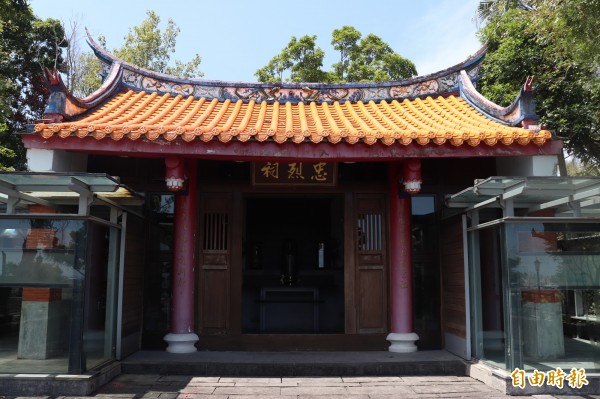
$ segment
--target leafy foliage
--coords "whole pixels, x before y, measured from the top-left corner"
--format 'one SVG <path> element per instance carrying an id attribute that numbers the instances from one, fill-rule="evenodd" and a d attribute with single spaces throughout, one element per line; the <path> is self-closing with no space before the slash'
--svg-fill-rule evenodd
<path id="1" fill-rule="evenodd" d="M 272 58 L 266 66 L 258 70 L 255 74 L 261 82 L 278 82 L 283 80 L 283 74 L 286 70 L 290 70 L 290 80 L 294 82 L 327 81 L 329 80 L 328 74 L 321 69 L 323 65 L 324 51 L 320 48 L 316 46 L 316 36 L 310 36 L 306 35 L 298 39 L 293 36 L 290 40 L 286 48 L 283 49 L 281 53 Z"/>
<path id="2" fill-rule="evenodd" d="M 566 164 L 567 171 L 567 175 L 572 176 L 600 176 L 600 168 L 596 165 L 581 162 L 575 159 L 573 159 Z"/>
<path id="3" fill-rule="evenodd" d="M 26 168 L 25 150 L 17 133 L 24 131 L 26 123 L 41 118 L 48 94 L 45 84 L 44 68 L 62 68 L 61 47 L 67 46 L 64 40 L 64 31 L 59 21 L 53 19 L 41 20 L 34 16 L 26 0 L 0 0 L 0 81 L 0 170 L 21 170 Z"/>
<path id="4" fill-rule="evenodd" d="M 369 34 L 354 45 L 350 51 L 350 60 L 346 76 L 339 76 L 340 80 L 346 80 L 351 82 L 366 81 L 402 80 L 416 75 L 417 71 L 413 63 L 394 52 L 392 48 L 380 38 L 373 34 Z"/>
<path id="5" fill-rule="evenodd" d="M 268 62 L 266 66 L 258 70 L 255 74 L 260 82 L 283 82 L 285 72 L 290 71 L 289 80 L 293 82 L 372 81 L 400 80 L 412 77 L 417 73 L 414 64 L 393 51 L 391 47 L 376 35 L 370 34 L 363 38 L 360 32 L 348 25 L 333 31 L 331 43 L 336 51 L 340 51 L 340 61 L 332 66 L 333 70 L 329 72 L 322 70 L 325 52 L 316 45 L 317 36 L 304 36 L 299 39 L 293 36 L 285 48 Z"/>
<path id="6" fill-rule="evenodd" d="M 334 72 L 341 79 L 345 79 L 351 62 L 351 59 L 356 51 L 357 43 L 361 37 L 361 33 L 351 26 L 345 26 L 340 29 L 335 29 L 332 33 L 332 39 L 331 44 L 333 45 L 334 49 L 340 52 L 340 62 L 333 65 Z"/>
<path id="7" fill-rule="evenodd" d="M 185 78 L 192 78 L 204 76 L 199 67 L 201 63 L 201 58 L 197 53 L 192 59 L 186 63 L 176 59 L 171 65 L 171 56 L 175 51 L 177 39 L 180 30 L 173 20 L 169 19 L 165 30 L 161 31 L 159 26 L 161 21 L 159 16 L 154 11 L 148 10 L 146 18 L 139 25 L 129 29 L 122 46 L 112 51 L 115 55 L 125 61 L 140 67 Z M 100 72 L 100 63 L 94 54 L 89 51 L 82 51 L 79 45 L 79 31 L 77 22 L 71 22 L 68 38 L 67 61 L 67 88 L 78 97 L 85 97 L 100 87 L 101 83 Z M 101 36 L 97 40 L 102 46 L 106 47 L 105 37 Z"/>
<path id="8" fill-rule="evenodd" d="M 478 17 L 483 21 L 488 21 L 505 13 L 512 9 L 516 9 L 517 8 L 525 10 L 532 10 L 535 0 L 485 0 L 479 2 L 477 13 L 478 11 Z"/>
<path id="9" fill-rule="evenodd" d="M 82 98 L 87 96 L 101 86 L 101 66 L 99 61 L 95 55 L 88 51 L 82 51 L 80 44 L 81 40 L 80 31 L 77 20 L 71 20 L 65 39 L 68 44 L 65 57 L 65 77 L 66 75 L 65 84 L 69 91 L 77 97 Z M 103 46 L 106 45 L 104 37 L 100 36 L 97 41 Z"/>
<path id="10" fill-rule="evenodd" d="M 316 36 L 311 36 L 305 35 L 299 39 L 292 37 L 287 46 L 281 53 L 272 58 L 266 66 L 258 70 L 255 75 L 258 77 L 259 81 L 268 82 L 277 82 L 282 80 L 283 74 L 286 70 L 290 70 L 290 80 L 296 82 L 326 81 L 329 80 L 327 73 L 322 70 L 323 60 L 325 54 L 323 50 L 316 46 Z"/>
<path id="11" fill-rule="evenodd" d="M 568 52 L 581 63 L 589 63 L 596 66 L 600 65 L 600 0 L 545 0 L 537 7 L 539 15 L 537 19 L 548 21 L 540 34 L 543 39 L 554 44 L 557 52 Z"/>
<path id="12" fill-rule="evenodd" d="M 579 45 L 568 45 L 562 41 L 567 40 L 571 43 L 579 43 L 576 38 L 577 34 L 566 40 L 570 28 L 565 29 L 559 21 L 574 17 L 563 14 L 575 3 L 587 3 L 587 0 L 569 0 L 572 4 L 565 8 L 556 7 L 561 1 L 546 0 L 538 3 L 535 10 L 527 11 L 515 8 L 493 18 L 480 32 L 481 39 L 488 44 L 488 52 L 482 66 L 482 78 L 480 82 L 480 91 L 492 101 L 506 105 L 516 96 L 528 75 L 534 75 L 537 83 L 537 110 L 541 118 L 540 123 L 555 131 L 558 136 L 564 138 L 567 151 L 587 163 L 600 164 L 600 86 L 598 54 L 583 56 L 576 49 Z M 598 31 L 587 33 L 598 38 Z"/>
<path id="13" fill-rule="evenodd" d="M 85 52 L 78 55 L 76 59 L 75 66 L 71 75 L 70 81 L 67 86 L 73 95 L 79 98 L 83 98 L 92 93 L 100 87 L 102 83 L 101 72 L 101 63 L 93 53 Z"/>
<path id="14" fill-rule="evenodd" d="M 147 13 L 147 18 L 139 25 L 129 29 L 129 33 L 124 37 L 125 41 L 121 47 L 114 51 L 115 55 L 124 60 L 138 66 L 162 73 L 166 73 L 182 77 L 200 77 L 204 74 L 198 69 L 201 62 L 200 56 L 197 53 L 190 62 L 184 63 L 178 60 L 173 67 L 169 65 L 170 57 L 175 51 L 177 37 L 180 31 L 178 27 L 171 18 L 168 21 L 164 33 L 159 29 L 160 18 L 154 11 L 150 10 Z"/>

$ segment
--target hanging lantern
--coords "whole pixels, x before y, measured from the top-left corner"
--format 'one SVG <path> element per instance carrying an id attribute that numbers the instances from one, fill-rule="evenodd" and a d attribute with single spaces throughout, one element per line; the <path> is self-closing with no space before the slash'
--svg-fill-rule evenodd
<path id="1" fill-rule="evenodd" d="M 165 159 L 166 170 L 165 177 L 166 184 L 168 190 L 174 192 L 182 190 L 184 187 L 185 178 L 184 165 L 182 159 L 175 157 L 170 157 Z"/>
<path id="2" fill-rule="evenodd" d="M 422 181 L 421 172 L 421 164 L 420 160 L 416 159 L 410 159 L 412 160 L 405 161 L 403 165 L 403 178 L 404 190 L 410 194 L 416 194 L 420 192 L 421 188 Z"/>

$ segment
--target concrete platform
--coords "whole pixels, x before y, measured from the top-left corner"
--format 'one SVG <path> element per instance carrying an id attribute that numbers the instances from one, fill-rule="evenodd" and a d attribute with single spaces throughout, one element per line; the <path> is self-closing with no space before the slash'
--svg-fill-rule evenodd
<path id="1" fill-rule="evenodd" d="M 100 368 L 91 372 L 79 375 L 61 374 L 0 374 L 0 398 L 15 396 L 61 396 L 65 395 L 72 396 L 85 396 L 90 394 L 109 382 L 121 373 L 120 362 L 112 362 Z"/>
<path id="2" fill-rule="evenodd" d="M 121 361 L 122 374 L 141 374 L 252 377 L 333 376 L 438 376 L 444 375 L 463 376 L 467 375 L 467 366 L 464 360 L 445 351 L 425 351 L 410 353 L 395 353 L 384 351 L 368 352 L 199 352 L 184 354 L 174 354 L 161 351 L 140 351 Z"/>

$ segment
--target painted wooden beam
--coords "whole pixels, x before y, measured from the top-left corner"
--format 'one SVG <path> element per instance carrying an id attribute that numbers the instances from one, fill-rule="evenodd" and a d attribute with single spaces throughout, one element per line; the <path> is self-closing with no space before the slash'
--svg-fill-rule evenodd
<path id="1" fill-rule="evenodd" d="M 142 139 L 134 140 L 124 139 L 117 141 L 111 139 L 97 140 L 91 137 L 87 138 L 70 137 L 66 138 L 54 137 L 47 139 L 34 135 L 23 135 L 22 139 L 26 148 L 51 149 L 58 149 L 85 153 L 135 157 L 165 157 L 171 155 L 184 156 L 201 159 L 252 161 L 269 160 L 312 160 L 369 162 L 398 160 L 408 158 L 455 158 L 554 155 L 562 154 L 562 141 L 558 140 L 547 141 L 542 147 L 532 143 L 524 146 L 516 143 L 509 146 L 502 144 L 491 146 L 483 144 L 473 147 L 466 144 L 457 147 L 447 143 L 440 145 L 421 145 L 414 143 L 407 145 L 400 144 L 387 146 L 382 143 L 370 145 L 362 143 L 353 144 L 341 143 L 303 143 L 299 144 L 288 142 L 279 144 L 274 142 L 239 142 L 235 141 L 224 143 L 217 140 L 206 142 L 199 141 L 187 142 L 178 140 L 170 141 L 150 141 Z"/>

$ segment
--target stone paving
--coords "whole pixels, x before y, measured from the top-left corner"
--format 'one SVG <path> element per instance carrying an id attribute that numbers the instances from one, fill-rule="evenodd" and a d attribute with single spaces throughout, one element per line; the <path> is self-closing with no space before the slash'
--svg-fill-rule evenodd
<path id="1" fill-rule="evenodd" d="M 92 397 L 101 398 L 151 398 L 168 399 L 172 398 L 185 399 L 247 399 L 251 398 L 272 399 L 308 399 L 325 398 L 329 399 L 428 398 L 483 398 L 490 399 L 511 397 L 503 394 L 470 377 L 460 376 L 374 377 L 315 377 L 251 378 L 172 376 L 123 374 L 119 376 L 96 392 Z M 538 399 L 549 399 L 554 397 L 547 395 L 531 396 Z M 600 398 L 600 396 L 585 396 L 586 399 Z M 577 398 L 569 395 L 569 399 Z"/>
<path id="2" fill-rule="evenodd" d="M 214 399 L 238 399 L 255 398 L 268 399 L 272 398 L 285 399 L 323 398 L 334 399 L 421 398 L 463 397 L 482 398 L 501 398 L 508 397 L 468 377 L 441 376 L 437 377 L 308 377 L 256 378 L 222 377 L 156 376 L 122 375 L 105 386 L 97 393 L 96 397 L 108 396 L 113 397 L 127 395 L 139 397 L 195 399 L 207 398 Z"/>
<path id="3" fill-rule="evenodd" d="M 122 374 L 89 397 L 119 399 L 124 398 L 193 399 L 314 399 L 318 398 L 335 399 L 373 399 L 412 398 L 422 399 L 427 398 L 481 398 L 490 399 L 515 397 L 505 395 L 472 378 L 463 376 L 422 376 L 390 377 L 295 377 L 269 378 L 209 377 Z M 568 396 L 533 395 L 527 397 L 539 399 L 600 399 L 600 395 Z M 77 398 L 62 396 L 44 396 L 38 398 L 58 399 Z M 0 394 L 0 399 L 14 399 L 27 397 L 6 397 Z"/>

